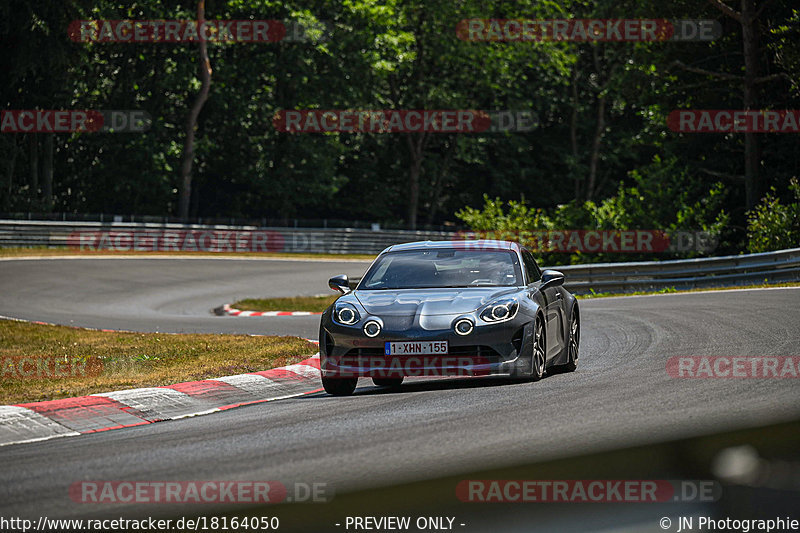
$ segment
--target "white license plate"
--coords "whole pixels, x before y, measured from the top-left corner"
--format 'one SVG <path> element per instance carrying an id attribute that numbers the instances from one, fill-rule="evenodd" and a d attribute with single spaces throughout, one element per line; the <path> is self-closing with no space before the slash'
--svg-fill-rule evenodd
<path id="1" fill-rule="evenodd" d="M 448 341 L 422 341 L 418 342 L 385 342 L 385 356 L 391 356 L 414 355 L 446 355 L 448 352 Z"/>

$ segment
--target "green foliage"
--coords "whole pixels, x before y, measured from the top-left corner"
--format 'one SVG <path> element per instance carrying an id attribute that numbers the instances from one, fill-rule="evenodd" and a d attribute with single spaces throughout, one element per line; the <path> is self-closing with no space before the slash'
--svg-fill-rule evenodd
<path id="1" fill-rule="evenodd" d="M 649 228 L 669 230 L 694 229 L 720 234 L 729 222 L 729 217 L 724 209 L 726 190 L 721 182 L 709 184 L 692 176 L 687 166 L 680 164 L 676 156 L 664 161 L 656 155 L 650 165 L 629 172 L 630 185 L 620 185 L 615 195 L 599 203 L 587 202 L 586 207 L 597 229 L 620 229 Z"/>
<path id="2" fill-rule="evenodd" d="M 508 201 L 508 212 L 504 212 L 504 202 L 498 198 L 492 199 L 484 194 L 484 208 L 480 210 L 471 207 L 467 207 L 457 212 L 456 216 L 467 224 L 469 228 L 475 231 L 518 231 L 544 229 L 552 228 L 552 223 L 541 209 L 530 208 L 524 200 L 518 201 Z"/>
<path id="3" fill-rule="evenodd" d="M 500 199 L 485 196 L 483 209 L 466 207 L 455 214 L 471 229 L 477 232 L 487 232 L 494 237 L 525 241 L 526 232 L 546 230 L 621 230 L 639 229 L 671 231 L 680 230 L 702 230 L 718 238 L 729 224 L 729 218 L 723 208 L 725 194 L 723 184 L 715 183 L 708 188 L 700 182 L 692 179 L 686 168 L 680 168 L 676 159 L 664 162 L 656 156 L 651 164 L 630 173 L 630 185 L 620 184 L 616 194 L 600 202 L 572 202 L 549 209 L 532 208 L 524 200 L 504 202 Z M 572 254 L 556 253 L 540 253 L 543 262 L 550 265 L 654 258 L 651 256 L 607 253 L 583 254 L 577 252 Z M 694 256 L 697 252 L 681 254 L 682 258 Z"/>
<path id="4" fill-rule="evenodd" d="M 419 161 L 419 222 L 448 225 L 459 220 L 474 228 L 607 228 L 702 229 L 719 235 L 727 252 L 739 252 L 746 247 L 742 154 L 744 135 L 690 134 L 669 131 L 665 121 L 671 110 L 741 108 L 741 83 L 676 69 L 675 62 L 738 76 L 743 68 L 740 26 L 708 2 L 637 0 L 498 1 L 468 0 L 215 0 L 205 4 L 208 19 L 294 19 L 315 29 L 322 20 L 331 32 L 325 37 L 314 29 L 310 41 L 298 43 L 210 43 L 209 52 L 213 73 L 210 96 L 198 119 L 191 213 L 192 217 L 297 218 L 364 220 L 397 224 L 408 223 L 412 163 Z M 148 134 L 55 134 L 53 204 L 44 201 L 41 179 L 31 179 L 35 153 L 42 173 L 43 135 L 0 134 L 0 212 L 15 211 L 168 215 L 175 214 L 184 123 L 199 82 L 196 46 L 188 44 L 76 43 L 66 37 L 70 21 L 85 19 L 191 19 L 197 2 L 92 0 L 39 2 L 8 0 L 0 5 L 0 71 L 0 109 L 143 109 L 154 118 Z M 272 118 L 279 109 L 445 109 L 530 110 L 538 117 L 538 127 L 524 133 L 438 134 L 286 134 L 272 128 Z M 456 23 L 467 18 L 585 19 L 590 18 L 721 19 L 725 35 L 713 42 L 467 42 L 456 37 Z M 758 107 L 768 109 L 798 109 L 800 13 L 790 0 L 773 0 L 759 9 L 759 63 L 762 75 L 786 75 L 758 85 Z M 775 198 L 785 193 L 789 178 L 797 174 L 800 146 L 794 135 L 759 134 L 761 184 Z M 422 140 L 419 160 L 408 146 Z M 576 255 L 559 261 L 601 260 Z"/>
<path id="5" fill-rule="evenodd" d="M 747 231 L 748 241 L 747 248 L 750 253 L 766 252 L 783 249 L 800 247 L 800 183 L 794 178 L 790 182 L 789 188 L 794 200 L 790 203 L 784 204 L 778 197 L 775 188 L 765 195 L 760 204 L 748 214 L 748 222 Z"/>

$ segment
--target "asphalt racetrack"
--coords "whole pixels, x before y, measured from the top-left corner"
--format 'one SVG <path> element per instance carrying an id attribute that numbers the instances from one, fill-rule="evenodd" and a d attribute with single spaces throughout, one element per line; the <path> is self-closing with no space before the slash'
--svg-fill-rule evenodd
<path id="1" fill-rule="evenodd" d="M 800 419 L 800 389 L 794 379 L 672 379 L 665 365 L 671 356 L 800 356 L 800 289 L 786 288 L 581 300 L 582 332 L 579 368 L 576 373 L 550 376 L 538 382 L 510 383 L 494 379 L 412 381 L 396 392 L 375 388 L 365 379 L 353 397 L 337 398 L 319 394 L 157 424 L 0 448 L 0 516 L 83 516 L 134 512 L 133 505 L 101 508 L 73 503 L 67 493 L 71 483 L 83 480 L 281 480 L 284 484 L 326 482 L 341 493 L 579 455 Z M 246 297 L 309 295 L 327 292 L 327 279 L 334 274 L 360 275 L 368 263 L 271 260 L 182 259 L 96 259 L 0 260 L 0 315 L 69 325 L 147 331 L 287 334 L 316 339 L 319 317 L 214 317 L 211 308 Z M 139 511 L 146 514 L 183 512 L 165 505 Z"/>
<path id="2" fill-rule="evenodd" d="M 361 275 L 370 263 L 362 261 L 325 262 L 246 259 L 196 259 L 129 258 L 125 259 L 60 259 L 0 261 L 0 315 L 83 327 L 180 333 L 233 333 L 293 335 L 316 339 L 320 320 L 317 316 L 271 319 L 260 317 L 218 317 L 213 314 L 213 308 L 248 297 L 304 296 L 331 293 L 326 281 L 335 274 Z"/>

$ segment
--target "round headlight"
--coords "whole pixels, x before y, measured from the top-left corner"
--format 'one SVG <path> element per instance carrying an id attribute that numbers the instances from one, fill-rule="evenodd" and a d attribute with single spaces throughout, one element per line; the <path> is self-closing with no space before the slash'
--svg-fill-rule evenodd
<path id="1" fill-rule="evenodd" d="M 500 304 L 493 307 L 491 313 L 492 317 L 498 320 L 502 320 L 508 317 L 509 313 L 508 306 L 504 304 Z"/>
<path id="2" fill-rule="evenodd" d="M 480 317 L 483 320 L 489 322 L 504 322 L 513 319 L 516 315 L 519 309 L 519 304 L 517 300 L 513 299 L 508 299 L 496 302 L 488 306 L 481 312 Z"/>
<path id="3" fill-rule="evenodd" d="M 338 322 L 345 325 L 351 325 L 356 323 L 359 319 L 358 313 L 352 306 L 348 305 L 342 305 L 336 309 L 335 315 Z"/>
<path id="4" fill-rule="evenodd" d="M 474 327 L 473 323 L 467 319 L 462 319 L 457 321 L 454 327 L 455 332 L 459 335 L 465 336 L 468 335 L 473 331 Z"/>
<path id="5" fill-rule="evenodd" d="M 381 327 L 379 323 L 375 321 L 368 321 L 364 326 L 363 330 L 366 336 L 371 337 L 375 337 L 381 333 Z"/>

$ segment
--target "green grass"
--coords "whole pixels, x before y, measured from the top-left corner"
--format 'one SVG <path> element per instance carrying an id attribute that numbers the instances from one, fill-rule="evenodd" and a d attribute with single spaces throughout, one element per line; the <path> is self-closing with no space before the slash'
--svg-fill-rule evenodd
<path id="1" fill-rule="evenodd" d="M 296 363 L 316 353 L 317 346 L 297 337 L 200 334 L 129 333 L 98 331 L 60 326 L 35 324 L 10 320 L 0 320 L 0 404 L 7 404 L 54 399 L 131 388 L 161 386 L 182 382 L 264 370 Z M 55 361 L 78 370 L 65 377 L 47 377 L 22 375 L 41 361 Z M 22 358 L 28 361 L 20 372 L 19 365 Z"/>
<path id="2" fill-rule="evenodd" d="M 338 295 L 323 296 L 292 297 L 278 298 L 252 299 L 245 299 L 236 302 L 230 306 L 240 310 L 261 312 L 266 311 L 299 311 L 322 312 L 338 298 Z"/>
<path id="3" fill-rule="evenodd" d="M 69 256 L 93 256 L 102 255 L 125 256 L 144 256 L 155 255 L 209 257 L 241 257 L 264 258 L 299 259 L 340 260 L 344 259 L 372 261 L 376 255 L 364 254 L 323 254 L 301 253 L 253 252 L 193 252 L 171 251 L 159 251 L 155 252 L 145 251 L 79 250 L 66 247 L 53 248 L 45 247 L 0 247 L 0 257 L 46 257 Z"/>

